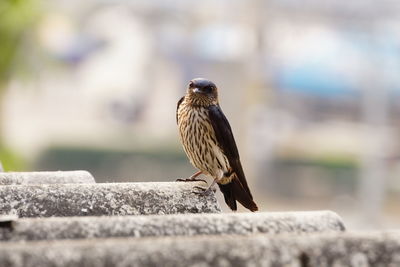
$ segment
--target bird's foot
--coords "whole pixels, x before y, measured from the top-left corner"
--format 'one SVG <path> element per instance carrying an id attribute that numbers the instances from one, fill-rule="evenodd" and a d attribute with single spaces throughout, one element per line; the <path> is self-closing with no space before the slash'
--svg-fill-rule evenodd
<path id="1" fill-rule="evenodd" d="M 193 188 L 198 190 L 200 191 L 191 191 L 195 194 L 202 196 L 204 196 L 208 194 L 209 194 L 212 190 L 215 194 L 216 190 L 213 186 L 211 186 L 207 188 L 202 187 L 198 186 L 194 186 Z"/>
<path id="2" fill-rule="evenodd" d="M 180 178 L 175 180 L 178 182 L 195 182 L 199 181 L 203 182 L 207 184 L 207 181 L 203 179 L 199 179 L 195 178 L 194 179 L 188 178 L 184 179 Z"/>
<path id="3" fill-rule="evenodd" d="M 206 180 L 202 179 L 198 179 L 195 177 L 197 177 L 201 174 L 203 173 L 200 171 L 198 171 L 188 178 L 184 179 L 177 179 L 176 181 L 186 182 L 201 181 L 206 183 L 207 184 Z"/>

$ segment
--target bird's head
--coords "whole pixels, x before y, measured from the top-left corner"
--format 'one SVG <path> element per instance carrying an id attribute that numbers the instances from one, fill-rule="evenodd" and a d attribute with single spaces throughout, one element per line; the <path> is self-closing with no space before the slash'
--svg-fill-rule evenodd
<path id="1" fill-rule="evenodd" d="M 218 104 L 218 94 L 216 85 L 212 82 L 206 79 L 201 78 L 197 78 L 192 80 L 191 80 L 188 85 L 187 91 L 187 95 L 192 104 L 196 105 L 205 106 L 215 105 Z"/>

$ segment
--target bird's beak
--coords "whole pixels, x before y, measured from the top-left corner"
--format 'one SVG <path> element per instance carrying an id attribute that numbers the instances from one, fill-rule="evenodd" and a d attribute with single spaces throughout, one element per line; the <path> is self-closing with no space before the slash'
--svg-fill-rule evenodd
<path id="1" fill-rule="evenodd" d="M 200 89 L 198 88 L 193 88 L 193 92 L 196 93 L 201 93 Z"/>

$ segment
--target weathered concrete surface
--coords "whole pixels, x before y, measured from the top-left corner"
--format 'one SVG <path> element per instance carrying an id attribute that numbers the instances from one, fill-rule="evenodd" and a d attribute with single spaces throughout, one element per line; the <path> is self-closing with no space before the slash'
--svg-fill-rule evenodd
<path id="1" fill-rule="evenodd" d="M 193 186 L 204 186 L 203 182 L 172 182 L 170 183 L 120 183 L 98 184 L 57 184 L 35 185 L 10 185 L 0 186 L 0 214 L 15 214 L 21 217 L 80 216 L 125 215 L 169 214 L 184 213 L 200 213 L 207 212 L 211 213 L 220 212 L 220 208 L 213 193 L 209 192 L 205 197 L 192 192 Z"/>
<path id="2" fill-rule="evenodd" d="M 23 243 L 5 242 L 0 242 L 0 266 L 40 266 L 44 267 L 71 266 L 99 267 L 112 266 L 172 266 L 176 267 L 183 266 L 342 266 L 400 266 L 400 232 L 388 232 L 386 233 L 351 233 L 333 234 L 287 235 L 269 236 L 260 234 L 249 236 L 211 236 L 126 239 L 98 239 L 74 241 L 55 241 L 49 242 L 39 241 Z"/>
<path id="3" fill-rule="evenodd" d="M 328 231 L 344 231 L 344 226 L 342 220 L 336 213 L 328 211 L 318 211 L 314 212 L 257 213 L 215 214 L 194 214 L 131 216 L 95 217 L 42 218 L 16 220 L 7 227 L 0 228 L 0 240 L 5 241 L 70 239 L 89 238 L 126 237 L 131 237 L 197 235 L 214 235 L 229 234 L 248 235 L 256 233 L 278 234 L 283 233 L 306 233 Z"/>
<path id="4" fill-rule="evenodd" d="M 0 173 L 0 185 L 7 185 L 30 184 L 57 184 L 80 183 L 95 183 L 95 179 L 89 172 L 80 170 L 78 171 L 57 171 L 35 172 L 8 172 Z"/>

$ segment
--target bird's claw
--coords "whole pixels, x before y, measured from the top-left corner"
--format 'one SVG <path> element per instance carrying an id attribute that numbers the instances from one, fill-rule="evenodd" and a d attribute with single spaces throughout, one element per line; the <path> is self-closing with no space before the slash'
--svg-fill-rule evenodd
<path id="1" fill-rule="evenodd" d="M 207 195 L 209 192 L 213 191 L 215 194 L 216 190 L 216 189 L 212 187 L 206 188 L 198 186 L 194 186 L 193 189 L 197 189 L 200 191 L 193 191 L 195 190 L 191 191 L 195 194 L 203 196 Z"/>
<path id="2" fill-rule="evenodd" d="M 194 179 L 188 178 L 184 179 L 180 178 L 175 180 L 178 182 L 195 182 L 199 181 L 203 182 L 207 184 L 207 181 L 203 179 L 199 179 L 195 178 Z"/>
<path id="3" fill-rule="evenodd" d="M 194 186 L 193 189 L 196 189 L 200 191 L 197 191 L 193 190 L 192 192 L 195 194 L 203 196 L 206 195 L 207 191 L 207 188 L 205 188 L 198 186 Z"/>

